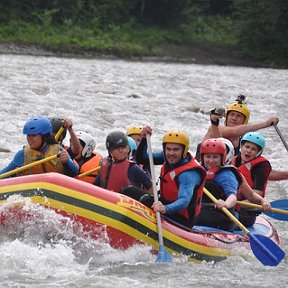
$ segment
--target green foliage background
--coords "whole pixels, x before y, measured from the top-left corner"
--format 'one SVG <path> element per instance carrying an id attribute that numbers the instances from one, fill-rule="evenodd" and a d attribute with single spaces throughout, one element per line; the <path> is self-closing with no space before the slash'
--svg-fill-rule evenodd
<path id="1" fill-rule="evenodd" d="M 209 45 L 223 45 L 231 47 L 242 55 L 266 63 L 287 67 L 288 63 L 288 0 L 282 0 L 151 0 L 0 0 L 0 42 L 11 42 L 21 44 L 33 44 L 55 51 L 79 53 L 83 51 L 95 51 L 101 53 L 114 54 L 121 57 L 142 56 L 161 56 L 162 50 L 158 48 L 167 45 L 195 45 L 200 42 Z"/>

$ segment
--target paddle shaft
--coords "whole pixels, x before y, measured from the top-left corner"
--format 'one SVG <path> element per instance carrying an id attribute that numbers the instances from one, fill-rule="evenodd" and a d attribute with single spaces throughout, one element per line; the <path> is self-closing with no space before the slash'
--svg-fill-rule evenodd
<path id="1" fill-rule="evenodd" d="M 62 125 L 57 132 L 55 136 L 55 140 L 58 141 L 60 137 L 64 130 L 64 128 Z"/>
<path id="2" fill-rule="evenodd" d="M 277 125 L 276 123 L 274 126 L 274 127 L 283 144 L 287 151 L 288 151 L 288 145 L 283 136 L 280 130 Z"/>
<path id="3" fill-rule="evenodd" d="M 77 176 L 80 177 L 80 178 L 85 176 L 89 174 L 99 170 L 101 167 L 102 166 L 98 166 L 88 171 L 82 173 Z"/>
<path id="4" fill-rule="evenodd" d="M 233 214 L 226 208 L 224 207 L 220 209 L 233 221 L 241 230 L 247 234 L 249 233 L 249 231 Z M 215 204 L 218 201 L 204 186 L 203 191 Z"/>
<path id="5" fill-rule="evenodd" d="M 238 203 L 239 205 L 251 208 L 257 208 L 263 210 L 263 207 L 261 205 L 255 204 L 249 202 L 241 201 L 237 201 L 237 205 Z M 276 208 L 271 208 L 271 211 L 277 213 L 285 214 L 288 215 L 288 211 Z"/>
<path id="6" fill-rule="evenodd" d="M 4 148 L 0 147 L 0 152 L 12 152 L 8 149 Z"/>
<path id="7" fill-rule="evenodd" d="M 43 159 L 37 161 L 26 165 L 15 169 L 7 172 L 0 175 L 0 179 L 2 179 L 10 176 L 20 172 L 28 169 L 35 166 L 42 164 L 46 162 L 51 161 L 57 158 L 58 156 L 58 154 L 55 154 Z"/>
<path id="8" fill-rule="evenodd" d="M 149 162 L 150 166 L 152 182 L 153 186 L 153 192 L 154 202 L 157 202 L 158 200 L 157 190 L 155 173 L 154 166 L 152 150 L 151 143 L 150 135 L 148 134 L 146 135 L 148 150 Z M 160 211 L 156 212 L 156 219 L 158 232 L 159 244 L 161 246 L 163 246 L 163 239 L 161 222 Z"/>

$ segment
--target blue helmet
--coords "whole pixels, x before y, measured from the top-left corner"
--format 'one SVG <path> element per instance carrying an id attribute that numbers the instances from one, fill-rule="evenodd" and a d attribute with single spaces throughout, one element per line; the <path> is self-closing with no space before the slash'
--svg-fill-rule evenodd
<path id="1" fill-rule="evenodd" d="M 42 116 L 38 116 L 30 119 L 26 122 L 23 128 L 23 134 L 28 135 L 36 135 L 40 134 L 41 135 L 51 135 L 52 133 L 52 126 L 50 120 L 46 117 Z"/>
<path id="2" fill-rule="evenodd" d="M 132 153 L 137 150 L 137 146 L 135 141 L 132 137 L 128 136 L 127 136 L 129 144 L 130 149 Z"/>
<path id="3" fill-rule="evenodd" d="M 245 141 L 247 141 L 255 144 L 258 145 L 260 149 L 257 155 L 258 157 L 262 153 L 265 147 L 265 141 L 264 137 L 260 134 L 255 132 L 247 132 L 241 139 L 241 146 L 243 145 Z"/>

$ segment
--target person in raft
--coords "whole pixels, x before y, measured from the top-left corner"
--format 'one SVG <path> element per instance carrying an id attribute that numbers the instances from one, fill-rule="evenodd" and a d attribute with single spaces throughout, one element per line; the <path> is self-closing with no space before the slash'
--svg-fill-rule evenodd
<path id="1" fill-rule="evenodd" d="M 92 171 L 90 173 L 82 177 L 76 177 L 81 180 L 92 184 L 93 183 L 95 182 L 99 170 L 94 170 L 93 172 L 93 169 L 98 167 L 100 170 L 100 166 L 103 158 L 100 154 L 95 151 L 96 145 L 96 141 L 94 137 L 90 134 L 86 132 L 82 131 L 77 131 L 76 134 L 81 146 L 79 153 L 74 157 L 74 161 L 76 161 L 79 166 L 80 174 L 90 171 Z M 70 146 L 67 151 L 69 152 Z"/>
<path id="2" fill-rule="evenodd" d="M 94 183 L 96 185 L 106 189 L 120 193 L 127 194 L 125 193 L 134 195 L 135 193 L 145 191 L 141 189 L 144 189 L 151 193 L 153 188 L 151 179 L 137 163 L 132 161 L 128 160 L 130 150 L 128 138 L 123 132 L 119 131 L 114 131 L 109 133 L 106 139 L 106 147 L 108 151 L 108 157 L 103 158 L 101 167 L 98 175 Z"/>
<path id="3" fill-rule="evenodd" d="M 227 152 L 225 143 L 220 138 L 211 138 L 203 142 L 200 149 L 201 164 L 205 167 L 207 173 L 205 187 L 218 201 L 214 204 L 208 196 L 203 195 L 202 200 L 202 206 L 200 214 L 197 218 L 195 224 L 198 225 L 211 227 L 229 231 L 233 231 L 235 227 L 234 223 L 220 208 L 226 208 L 236 217 L 238 217 L 237 213 L 234 208 L 236 204 L 238 190 L 241 189 L 242 179 L 241 175 L 234 166 L 225 165 Z"/>
<path id="4" fill-rule="evenodd" d="M 141 195 L 137 200 L 149 207 L 150 207 L 156 212 L 160 212 L 168 219 L 190 228 L 194 225 L 195 219 L 200 212 L 201 206 L 201 198 L 202 196 L 206 173 L 202 166 L 196 161 L 194 159 L 188 150 L 189 150 L 189 136 L 183 131 L 172 130 L 165 133 L 162 142 L 164 151 L 158 152 L 156 156 L 153 152 L 153 158 L 158 158 L 158 163 L 162 162 L 163 163 L 160 174 L 160 194 L 159 201 L 154 203 L 154 198 L 150 195 Z M 152 133 L 152 129 L 147 127 L 146 132 L 150 134 Z"/>
<path id="5" fill-rule="evenodd" d="M 34 166 L 21 172 L 21 175 L 35 174 L 51 172 L 57 172 L 73 177 L 77 175 L 79 171 L 78 168 L 70 157 L 66 150 L 57 143 L 54 136 L 52 134 L 52 126 L 50 120 L 46 117 L 42 116 L 38 116 L 30 119 L 26 122 L 23 128 L 23 133 L 26 137 L 28 145 L 25 146 L 16 153 L 12 161 L 4 168 L 0 172 L 2 174 L 11 171 L 15 169 L 56 154 L 59 156 L 56 159 Z M 19 176 L 18 174 L 13 176 Z"/>

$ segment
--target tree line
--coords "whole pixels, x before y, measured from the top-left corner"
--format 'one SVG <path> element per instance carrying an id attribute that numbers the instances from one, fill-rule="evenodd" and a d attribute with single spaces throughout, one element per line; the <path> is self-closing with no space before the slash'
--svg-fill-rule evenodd
<path id="1" fill-rule="evenodd" d="M 49 25 L 57 27 L 66 26 L 84 28 L 93 28 L 105 31 L 118 25 L 128 25 L 132 27 L 144 29 L 152 27 L 174 31 L 180 35 L 178 41 L 184 43 L 195 41 L 194 33 L 201 34 L 202 24 L 213 26 L 214 20 L 225 19 L 223 31 L 233 31 L 234 43 L 243 55 L 255 56 L 272 61 L 287 61 L 288 47 L 288 0 L 175 0 L 1 0 L 0 5 L 0 25 L 8 25 L 12 21 L 20 21 L 40 25 Z"/>

